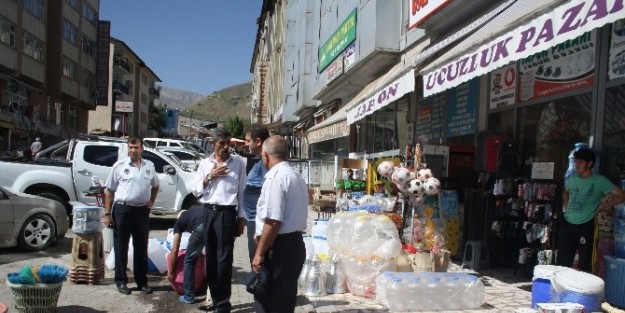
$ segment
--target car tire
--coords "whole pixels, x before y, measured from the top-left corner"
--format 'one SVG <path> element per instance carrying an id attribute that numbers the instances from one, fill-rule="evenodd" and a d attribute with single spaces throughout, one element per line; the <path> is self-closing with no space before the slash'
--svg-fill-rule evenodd
<path id="1" fill-rule="evenodd" d="M 24 223 L 20 229 L 17 240 L 18 246 L 19 249 L 25 251 L 41 251 L 46 249 L 55 241 L 56 235 L 56 226 L 53 221 L 48 215 L 42 214 L 38 214 L 28 218 Z"/>

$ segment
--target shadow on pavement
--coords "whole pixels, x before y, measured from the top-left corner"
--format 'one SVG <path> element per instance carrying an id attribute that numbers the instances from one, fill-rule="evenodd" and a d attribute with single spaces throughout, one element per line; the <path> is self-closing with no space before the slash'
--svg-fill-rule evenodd
<path id="1" fill-rule="evenodd" d="M 61 239 L 54 243 L 47 249 L 43 251 L 33 252 L 27 252 L 21 251 L 16 248 L 6 248 L 0 249 L 0 265 L 8 264 L 17 262 L 39 258 L 48 258 L 58 259 L 70 252 L 72 247 L 72 239 L 67 237 L 67 234 L 65 238 Z"/>
<path id="2" fill-rule="evenodd" d="M 82 306 L 72 305 L 73 306 L 68 306 L 58 307 L 56 312 L 61 313 L 104 313 L 107 311 L 102 311 Z"/>

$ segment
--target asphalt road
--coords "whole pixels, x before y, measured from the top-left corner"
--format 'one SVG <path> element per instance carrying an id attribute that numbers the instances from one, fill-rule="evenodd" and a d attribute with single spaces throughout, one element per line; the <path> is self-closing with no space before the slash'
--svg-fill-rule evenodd
<path id="1" fill-rule="evenodd" d="M 199 312 L 205 303 L 203 301 L 192 305 L 183 304 L 178 301 L 178 296 L 171 287 L 165 276 L 153 273 L 149 274 L 149 283 L 155 291 L 152 295 L 144 295 L 135 291 L 129 296 L 122 295 L 117 292 L 113 278 L 113 271 L 106 269 L 105 278 L 99 285 L 76 284 L 66 281 L 63 285 L 58 304 L 58 313 L 134 312 L 132 313 L 149 312 Z M 57 242 L 45 251 L 32 253 L 21 252 L 16 249 L 0 249 L 0 275 L 2 284 L 0 288 L 0 302 L 6 303 L 10 313 L 14 310 L 14 298 L 9 287 L 5 284 L 7 272 L 18 272 L 21 267 L 26 265 L 59 264 L 69 268 L 71 261 L 71 254 L 73 235 L 70 231 L 64 239 Z M 165 217 L 161 216 L 151 217 L 151 227 L 150 238 L 157 237 L 166 238 L 167 229 L 172 227 L 175 221 L 175 215 Z M 238 303 L 238 308 L 233 301 L 233 311 L 252 312 L 250 303 Z M 234 284 L 246 273 L 247 269 L 235 267 Z M 129 286 L 132 290 L 135 286 L 129 273 Z M 236 293 L 233 285 L 233 299 Z"/>

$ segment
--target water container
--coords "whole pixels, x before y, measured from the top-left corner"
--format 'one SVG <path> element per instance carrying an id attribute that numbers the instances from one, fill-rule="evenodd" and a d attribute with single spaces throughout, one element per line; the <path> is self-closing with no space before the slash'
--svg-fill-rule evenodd
<path id="1" fill-rule="evenodd" d="M 605 298 L 608 303 L 621 307 L 625 307 L 625 259 L 617 258 L 610 256 L 604 256 L 606 272 L 605 273 Z"/>
<path id="2" fill-rule="evenodd" d="M 313 237 L 320 237 L 327 238 L 328 234 L 328 220 L 321 220 L 317 219 L 319 220 L 315 220 L 312 226 L 311 233 Z"/>
<path id="3" fill-rule="evenodd" d="M 615 244 L 614 251 L 615 256 L 619 258 L 625 258 L 625 204 L 620 204 L 615 207 L 613 218 L 614 244 Z"/>
<path id="4" fill-rule="evenodd" d="M 109 227 L 105 227 L 102 229 L 103 243 L 103 248 L 104 252 L 108 253 L 112 251 L 114 242 L 114 232 L 113 228 Z"/>
<path id="5" fill-rule="evenodd" d="M 167 256 L 168 252 L 166 248 L 161 245 L 156 239 L 148 239 L 148 260 L 152 262 L 159 273 L 164 274 L 167 270 Z"/>
<path id="6" fill-rule="evenodd" d="M 181 238 L 181 240 L 179 248 L 181 250 L 186 250 L 191 233 L 189 232 L 183 232 Z M 166 239 L 167 244 L 170 250 L 171 250 L 171 246 L 173 243 L 173 239 L 174 233 L 173 228 L 169 228 L 168 231 Z"/>
<path id="7" fill-rule="evenodd" d="M 575 270 L 571 268 L 553 265 L 536 265 L 534 269 L 531 299 L 532 308 L 536 308 L 536 303 L 546 303 L 550 301 L 552 295 L 551 293 L 552 289 L 551 282 L 553 278 L 555 273 L 561 270 Z"/>
<path id="8" fill-rule="evenodd" d="M 580 304 L 585 306 L 586 310 L 589 312 L 599 311 L 601 303 L 604 297 L 604 281 L 600 278 L 594 275 L 585 272 L 577 271 L 557 271 L 552 281 L 553 285 L 552 302 L 561 303 L 571 302 Z"/>
<path id="9" fill-rule="evenodd" d="M 72 231 L 75 233 L 84 234 L 101 232 L 103 225 L 101 221 L 103 212 L 103 210 L 101 207 L 89 206 L 73 206 L 73 220 Z"/>
<path id="10" fill-rule="evenodd" d="M 589 147 L 588 144 L 584 143 L 577 143 L 574 145 L 574 149 L 570 151 L 568 158 L 568 168 L 565 174 L 564 180 L 566 184 L 566 182 L 571 175 L 575 173 L 575 164 L 574 153 L 580 149 Z"/>

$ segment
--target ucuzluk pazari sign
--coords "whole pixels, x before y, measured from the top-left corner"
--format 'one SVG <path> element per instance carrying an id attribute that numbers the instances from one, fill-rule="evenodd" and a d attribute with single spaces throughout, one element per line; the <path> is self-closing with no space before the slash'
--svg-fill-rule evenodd
<path id="1" fill-rule="evenodd" d="M 425 97 L 454 87 L 475 77 L 480 76 L 516 60 L 524 58 L 581 35 L 594 29 L 622 18 L 625 12 L 623 0 L 570 0 L 557 8 L 485 44 L 474 50 L 428 72 L 423 75 L 423 88 Z"/>

